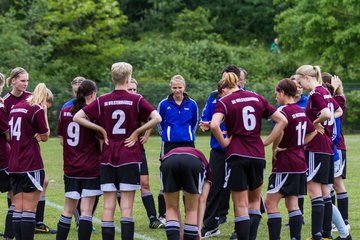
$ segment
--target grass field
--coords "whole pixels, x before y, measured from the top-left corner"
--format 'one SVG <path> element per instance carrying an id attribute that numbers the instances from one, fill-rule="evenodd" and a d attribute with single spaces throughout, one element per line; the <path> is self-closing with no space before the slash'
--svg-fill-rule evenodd
<path id="1" fill-rule="evenodd" d="M 49 179 L 49 184 L 46 196 L 47 202 L 45 217 L 45 223 L 51 227 L 56 228 L 58 219 L 62 211 L 61 207 L 64 202 L 63 173 L 62 162 L 62 149 L 57 138 L 52 138 L 47 142 L 41 144 L 42 154 L 45 165 L 45 169 Z M 348 166 L 348 178 L 345 183 L 350 197 L 349 204 L 349 220 L 351 227 L 351 233 L 354 239 L 360 239 L 360 146 L 360 135 L 346 135 Z M 166 239 L 165 231 L 161 229 L 157 230 L 152 230 L 148 228 L 148 221 L 145 210 L 142 204 L 140 192 L 137 192 L 136 201 L 134 206 L 134 210 L 136 239 L 154 239 L 159 240 Z M 160 147 L 160 138 L 156 136 L 151 138 L 146 145 L 146 150 L 150 174 L 150 181 L 151 189 L 157 203 L 157 195 L 159 191 L 159 186 L 158 173 L 159 163 L 158 159 Z M 304 240 L 311 236 L 310 223 L 310 202 L 308 198 L 305 198 L 305 223 L 302 234 Z M 228 239 L 233 229 L 233 215 L 231 209 L 228 218 L 228 223 L 220 226 L 221 235 L 213 239 Z M 101 219 L 102 205 L 102 197 L 98 209 L 95 215 L 94 226 L 97 230 L 92 234 L 92 239 L 101 239 L 101 229 L 99 221 Z M 209 154 L 209 136 L 197 137 L 196 146 L 208 156 Z M 267 219 L 266 213 L 259 228 L 258 236 L 258 240 L 268 239 L 266 223 Z M 0 202 L 0 222 L 4 223 L 7 210 L 6 201 L 6 196 L 4 193 Z M 271 169 L 270 154 L 270 149 L 266 149 L 267 169 L 267 178 Z M 77 239 L 77 234 L 74 221 L 68 239 Z M 55 239 L 55 235 L 41 235 L 37 234 L 34 239 Z M 282 233 L 282 239 L 289 239 L 289 230 L 283 226 Z M 120 216 L 119 209 L 116 210 L 116 221 L 117 231 L 121 228 L 119 222 Z M 281 206 L 284 225 L 287 220 L 287 216 L 284 205 L 282 202 Z M 120 239 L 120 234 L 118 231 L 115 239 Z M 266 183 L 263 188 L 265 193 Z M 1 226 L 0 231 L 3 231 L 3 226 Z M 335 238 L 338 233 L 334 233 Z"/>

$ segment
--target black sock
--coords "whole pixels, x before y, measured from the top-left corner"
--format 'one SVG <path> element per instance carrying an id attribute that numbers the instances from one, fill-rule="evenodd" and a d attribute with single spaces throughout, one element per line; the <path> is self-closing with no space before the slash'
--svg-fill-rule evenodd
<path id="1" fill-rule="evenodd" d="M 337 194 L 337 198 L 338 208 L 343 218 L 345 223 L 348 224 L 348 193 L 346 192 L 341 193 Z"/>
<path id="2" fill-rule="evenodd" d="M 21 226 L 21 240 L 32 240 L 34 239 L 35 227 L 36 223 L 35 222 L 36 213 L 34 212 L 28 212 L 26 211 L 22 213 Z"/>
<path id="3" fill-rule="evenodd" d="M 166 213 L 166 207 L 164 197 L 162 192 L 160 192 L 158 196 L 158 206 L 159 216 L 164 217 Z"/>
<path id="4" fill-rule="evenodd" d="M 311 200 L 312 210 L 312 215 L 311 219 L 312 223 L 312 236 L 314 240 L 321 240 L 322 238 L 322 233 L 324 214 L 324 202 L 322 197 L 316 197 Z"/>
<path id="5" fill-rule="evenodd" d="M 298 198 L 298 205 L 300 210 L 303 216 L 304 214 L 304 195 L 299 195 Z"/>
<path id="6" fill-rule="evenodd" d="M 150 222 L 156 219 L 156 213 L 155 204 L 153 196 L 151 192 L 147 192 L 143 194 L 142 195 L 142 201 L 147 213 L 148 219 L 149 217 Z"/>
<path id="7" fill-rule="evenodd" d="M 165 226 L 167 238 L 169 240 L 179 240 L 180 238 L 180 223 L 178 221 L 172 220 L 170 220 L 166 222 L 166 226 Z"/>
<path id="8" fill-rule="evenodd" d="M 115 226 L 113 221 L 102 221 L 101 225 L 102 227 L 102 240 L 114 240 L 115 234 Z"/>
<path id="9" fill-rule="evenodd" d="M 336 205 L 336 200 L 334 188 L 333 190 L 332 188 L 330 193 L 332 204 Z"/>
<path id="10" fill-rule="evenodd" d="M 249 240 L 250 224 L 250 220 L 249 216 L 239 216 L 234 218 L 236 219 L 234 220 L 235 224 L 235 229 L 237 236 L 238 239 L 245 240 Z"/>
<path id="11" fill-rule="evenodd" d="M 323 238 L 331 238 L 332 222 L 332 204 L 331 197 L 330 195 L 324 198 L 324 214 L 323 231 Z"/>
<path id="12" fill-rule="evenodd" d="M 256 240 L 257 236 L 258 228 L 261 221 L 262 215 L 260 210 L 249 209 L 250 226 L 249 239 L 250 240 Z"/>
<path id="13" fill-rule="evenodd" d="M 45 196 L 41 196 L 37 206 L 36 215 L 36 224 L 37 226 L 42 225 L 44 220 L 45 204 Z"/>
<path id="14" fill-rule="evenodd" d="M 281 215 L 278 211 L 277 213 L 268 213 L 268 219 L 267 224 L 268 226 L 269 240 L 280 240 L 281 226 L 281 219 L 282 221 Z"/>
<path id="15" fill-rule="evenodd" d="M 290 238 L 293 240 L 301 240 L 301 236 L 302 222 L 303 218 L 302 213 L 300 210 L 296 210 L 289 212 L 288 217 L 289 215 L 289 222 L 290 234 Z"/>
<path id="16" fill-rule="evenodd" d="M 184 229 L 184 240 L 196 240 L 198 235 L 198 227 L 196 225 L 186 224 L 185 222 Z"/>
<path id="17" fill-rule="evenodd" d="M 79 222 L 78 235 L 78 239 L 81 240 L 90 240 L 91 238 L 93 224 L 92 223 L 92 216 L 80 216 Z"/>
<path id="18" fill-rule="evenodd" d="M 12 219 L 13 223 L 12 221 L 13 227 L 13 233 L 15 237 L 15 239 L 21 239 L 19 240 L 23 239 L 21 237 L 21 226 L 22 212 L 14 211 Z"/>
<path id="19" fill-rule="evenodd" d="M 6 216 L 5 229 L 4 236 L 10 238 L 14 238 L 14 234 L 12 228 L 13 222 L 12 224 L 12 219 L 15 208 L 14 204 L 13 206 L 12 204 L 8 209 L 7 215 Z"/>
<path id="20" fill-rule="evenodd" d="M 121 239 L 124 240 L 133 240 L 134 238 L 134 218 L 128 217 L 122 217 L 121 220 Z"/>
<path id="21" fill-rule="evenodd" d="M 56 240 L 66 240 L 68 236 L 68 232 L 69 234 L 72 218 L 73 217 L 67 217 L 63 215 L 61 215 L 59 220 L 57 226 Z"/>

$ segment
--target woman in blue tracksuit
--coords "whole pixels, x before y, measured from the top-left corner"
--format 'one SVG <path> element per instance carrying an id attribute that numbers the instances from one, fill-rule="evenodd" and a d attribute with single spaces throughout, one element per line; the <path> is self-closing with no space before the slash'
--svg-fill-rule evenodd
<path id="1" fill-rule="evenodd" d="M 195 142 L 195 133 L 198 122 L 198 107 L 196 102 L 185 93 L 186 85 L 184 78 L 180 75 L 176 75 L 171 78 L 170 83 L 171 94 L 160 102 L 158 106 L 158 111 L 162 117 L 162 121 L 158 126 L 158 131 L 162 138 L 162 144 L 160 158 L 171 150 L 178 147 L 195 147 L 194 140 Z M 166 211 L 164 197 L 161 189 L 158 197 L 159 211 L 159 220 L 165 223 L 165 213 Z"/>

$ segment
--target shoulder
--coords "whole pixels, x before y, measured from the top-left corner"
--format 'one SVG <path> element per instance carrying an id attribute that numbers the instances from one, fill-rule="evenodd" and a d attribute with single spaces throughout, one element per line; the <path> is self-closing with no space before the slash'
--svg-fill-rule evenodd
<path id="1" fill-rule="evenodd" d="M 9 91 L 3 98 L 4 101 L 11 97 L 12 95 Z"/>
<path id="2" fill-rule="evenodd" d="M 215 90 L 211 92 L 209 96 L 209 98 L 211 98 L 215 99 L 219 98 L 219 95 L 218 90 Z"/>

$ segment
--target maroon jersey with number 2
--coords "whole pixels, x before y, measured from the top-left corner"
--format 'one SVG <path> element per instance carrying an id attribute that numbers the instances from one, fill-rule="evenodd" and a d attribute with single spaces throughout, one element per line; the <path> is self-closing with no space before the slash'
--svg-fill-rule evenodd
<path id="1" fill-rule="evenodd" d="M 262 118 L 268 119 L 276 110 L 276 108 L 270 105 L 266 99 L 262 96 L 253 92 L 241 89 L 221 98 L 217 103 L 214 112 L 215 113 L 221 113 L 225 115 L 225 125 L 227 129 L 227 136 L 232 136 L 232 140 L 226 150 L 226 159 L 233 155 L 254 158 L 264 158 L 265 152 L 263 143 L 260 137 Z"/>
<path id="2" fill-rule="evenodd" d="M 116 167 L 132 163 L 138 163 L 142 162 L 141 153 L 141 144 L 138 140 L 133 147 L 126 147 L 124 142 L 131 134 L 135 130 L 140 127 L 141 122 L 146 122 L 150 116 L 151 112 L 155 110 L 153 106 L 146 101 L 141 95 L 128 93 L 126 90 L 114 90 L 113 92 L 99 97 L 89 105 L 83 108 L 83 110 L 89 119 L 98 123 L 106 130 L 109 141 L 109 145 L 104 144 L 101 160 L 101 164 L 106 165 L 110 165 Z"/>
<path id="3" fill-rule="evenodd" d="M 45 118 L 45 113 L 42 107 L 39 105 L 30 106 L 25 100 L 12 107 L 9 117 L 9 122 L 11 139 L 10 143 L 11 147 L 11 151 L 9 161 L 9 167 L 8 165 L 9 172 L 19 173 L 24 172 L 39 170 L 43 169 L 43 164 L 40 152 L 40 147 L 37 140 L 34 136 L 36 133 L 40 134 L 44 134 L 48 132 L 48 130 Z"/>

